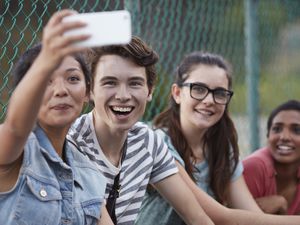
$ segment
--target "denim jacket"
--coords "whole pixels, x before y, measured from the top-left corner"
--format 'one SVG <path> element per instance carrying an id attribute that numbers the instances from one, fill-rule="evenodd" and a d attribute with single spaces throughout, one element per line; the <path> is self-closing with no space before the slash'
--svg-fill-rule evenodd
<path id="1" fill-rule="evenodd" d="M 22 165 L 20 170 L 18 179 L 15 185 L 10 191 L 0 193 L 0 225 L 13 225 L 17 224 L 28 225 L 57 225 L 61 224 L 84 225 L 95 225 L 100 217 L 100 210 L 103 203 L 106 185 L 106 180 L 88 158 L 77 150 L 75 146 L 67 141 L 65 143 L 64 150 L 66 163 L 59 157 L 48 139 L 42 129 L 38 127 L 29 137 L 25 146 Z"/>

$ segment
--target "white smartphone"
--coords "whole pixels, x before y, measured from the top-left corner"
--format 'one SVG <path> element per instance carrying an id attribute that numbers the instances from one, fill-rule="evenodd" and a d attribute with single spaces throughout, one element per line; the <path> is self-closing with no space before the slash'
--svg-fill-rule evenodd
<path id="1" fill-rule="evenodd" d="M 130 42 L 132 34 L 131 31 L 131 20 L 130 13 L 125 10 L 119 10 L 117 11 L 110 11 L 87 13 L 75 14 L 64 18 L 63 22 L 81 21 L 88 24 L 84 27 L 68 31 L 63 34 L 66 35 L 72 35 L 85 34 L 92 35 L 87 40 L 81 41 L 74 44 L 78 46 L 92 47 L 108 45 L 119 44 L 126 44 Z"/>

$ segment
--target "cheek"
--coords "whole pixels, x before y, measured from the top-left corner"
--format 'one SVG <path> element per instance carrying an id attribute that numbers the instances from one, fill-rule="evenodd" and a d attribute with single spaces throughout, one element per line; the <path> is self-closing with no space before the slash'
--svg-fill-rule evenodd
<path id="1" fill-rule="evenodd" d="M 295 141 L 297 145 L 297 147 L 300 147 L 300 135 L 296 135 L 298 136 L 295 138 Z"/>
<path id="2" fill-rule="evenodd" d="M 268 141 L 269 146 L 275 146 L 278 140 L 278 135 L 273 134 L 269 134 Z"/>
<path id="3" fill-rule="evenodd" d="M 149 90 L 145 88 L 145 89 L 136 90 L 136 89 L 129 90 L 129 92 L 132 98 L 135 99 L 141 103 L 142 102 L 148 103 L 147 102 L 149 98 L 150 95 L 151 97 L 151 94 L 149 94 Z"/>
<path id="4" fill-rule="evenodd" d="M 87 91 L 85 86 L 81 87 L 79 87 L 74 93 L 73 91 L 73 95 L 77 102 L 82 102 L 82 103 L 86 101 L 87 99 Z"/>
<path id="5" fill-rule="evenodd" d="M 226 107 L 224 106 L 220 106 L 222 105 L 218 106 L 221 107 L 217 110 L 218 114 L 218 119 L 222 119 L 220 118 L 224 115 Z"/>

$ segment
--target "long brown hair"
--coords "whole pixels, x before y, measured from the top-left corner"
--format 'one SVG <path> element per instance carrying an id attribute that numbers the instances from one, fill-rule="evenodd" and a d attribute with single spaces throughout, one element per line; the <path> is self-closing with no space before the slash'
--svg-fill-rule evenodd
<path id="1" fill-rule="evenodd" d="M 227 105 L 224 113 L 220 120 L 214 125 L 208 129 L 204 136 L 203 148 L 204 150 L 204 156 L 208 163 L 209 167 L 209 185 L 214 193 L 216 200 L 224 204 L 227 201 L 226 194 L 230 180 L 238 163 L 239 157 L 239 151 L 237 141 L 237 133 L 232 120 L 231 119 L 228 112 L 228 105 Z M 195 181 L 193 174 L 194 168 L 193 163 L 190 159 L 194 157 L 191 149 L 182 131 L 180 121 L 180 105 L 176 103 L 171 95 L 169 105 L 166 110 L 159 114 L 154 120 L 154 126 L 157 128 L 167 128 L 167 131 L 172 143 L 185 162 L 185 168 L 191 178 Z M 193 52 L 185 57 L 177 69 L 176 76 L 176 83 L 180 88 L 187 78 L 189 73 L 193 70 L 196 65 L 202 65 L 217 66 L 225 70 L 228 80 L 230 90 L 232 87 L 232 79 L 230 66 L 221 56 L 209 53 L 197 52 Z"/>

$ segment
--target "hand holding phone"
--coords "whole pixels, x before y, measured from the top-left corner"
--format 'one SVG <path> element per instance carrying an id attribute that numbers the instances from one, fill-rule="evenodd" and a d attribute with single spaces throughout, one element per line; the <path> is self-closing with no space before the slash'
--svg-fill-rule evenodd
<path id="1" fill-rule="evenodd" d="M 125 10 L 120 10 L 116 11 L 110 11 L 90 13 L 75 14 L 64 18 L 62 22 L 67 22 L 80 21 L 88 24 L 84 27 L 75 29 L 65 32 L 64 35 L 73 35 L 86 34 L 91 36 L 86 40 L 78 42 L 75 45 L 79 46 L 90 47 L 119 44 L 126 44 L 130 42 L 132 34 L 131 33 L 131 20 L 130 13 Z"/>

